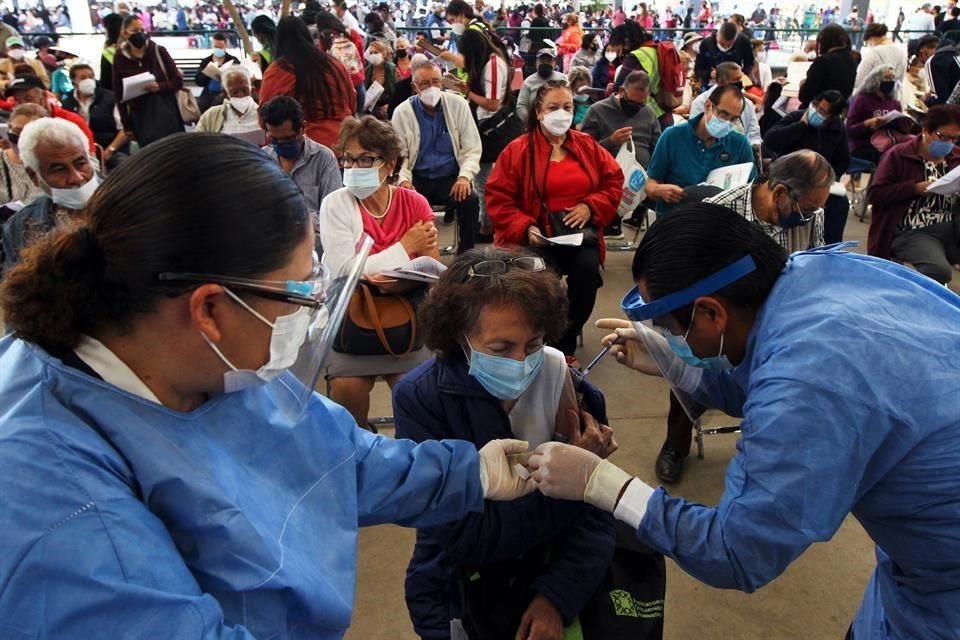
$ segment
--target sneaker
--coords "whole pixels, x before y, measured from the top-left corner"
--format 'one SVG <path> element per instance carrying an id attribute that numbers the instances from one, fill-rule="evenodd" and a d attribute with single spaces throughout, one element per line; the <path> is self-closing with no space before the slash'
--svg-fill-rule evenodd
<path id="1" fill-rule="evenodd" d="M 607 227 L 604 231 L 604 239 L 614 240 L 623 239 L 624 235 L 622 231 L 620 220 L 618 219 Z"/>
<path id="2" fill-rule="evenodd" d="M 634 212 L 629 218 L 623 219 L 622 224 L 629 227 L 636 229 L 642 228 L 644 224 L 646 224 L 645 216 Z"/>
<path id="3" fill-rule="evenodd" d="M 443 219 L 443 223 L 447 225 L 452 224 L 455 220 L 455 211 L 452 207 L 448 207 L 445 212 Z"/>

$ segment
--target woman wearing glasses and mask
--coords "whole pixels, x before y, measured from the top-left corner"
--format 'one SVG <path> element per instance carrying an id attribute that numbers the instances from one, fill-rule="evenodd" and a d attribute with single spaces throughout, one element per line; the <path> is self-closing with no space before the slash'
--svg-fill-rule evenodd
<path id="1" fill-rule="evenodd" d="M 960 164 L 960 154 L 956 147 L 960 134 L 960 105 L 939 105 L 931 108 L 924 119 L 922 133 L 889 149 L 881 159 L 869 191 L 869 201 L 873 208 L 868 239 L 868 247 L 870 255 L 907 262 L 923 274 L 943 284 L 949 283 L 953 275 L 953 265 L 960 263 L 960 231 L 954 212 L 957 202 L 957 194 L 947 195 L 926 191 L 930 185 Z"/>
<path id="2" fill-rule="evenodd" d="M 481 447 L 495 438 L 521 438 L 534 445 L 556 440 L 574 443 L 605 458 L 617 448 L 606 422 L 603 396 L 584 379 L 579 390 L 590 414 L 578 415 L 574 386 L 562 352 L 544 345 L 564 333 L 566 300 L 561 284 L 540 256 L 512 250 L 489 248 L 465 252 L 441 277 L 419 311 L 427 346 L 438 355 L 405 376 L 394 389 L 394 412 L 398 436 L 423 441 L 446 438 L 466 439 Z M 451 629 L 462 624 L 473 638 L 559 638 L 603 580 L 613 552 L 613 523 L 598 511 L 532 494 L 506 505 L 488 501 L 483 511 L 454 524 L 419 529 L 416 548 L 407 573 L 406 600 L 416 632 L 424 638 L 451 638 Z"/>
<path id="3" fill-rule="evenodd" d="M 515 498 L 526 491 L 505 455 L 527 445 L 495 442 L 478 454 L 469 443 L 387 440 L 360 430 L 345 411 L 312 391 L 331 317 L 335 320 L 350 283 L 314 265 L 312 225 L 298 188 L 275 163 L 264 162 L 259 149 L 227 136 L 197 133 L 160 140 L 113 172 L 90 202 L 84 224 L 57 229 L 26 250 L 19 264 L 4 276 L 2 309 L 13 334 L 0 341 L 0 478 L 5 490 L 0 506 L 0 613 L 5 635 L 22 637 L 341 638 L 349 624 L 354 593 L 357 527 L 387 522 L 432 526 L 484 509 L 483 497 Z M 315 366 L 312 376 L 292 366 L 303 359 Z M 209 183 L 209 170 L 233 180 Z"/>
<path id="4" fill-rule="evenodd" d="M 344 188 L 329 194 L 322 203 L 319 216 L 319 234 L 324 251 L 324 264 L 334 271 L 353 258 L 357 244 L 366 233 L 374 243 L 364 269 L 364 278 L 383 293 L 399 293 L 403 283 L 381 275 L 385 271 L 403 266 L 412 259 L 423 256 L 439 258 L 438 236 L 430 203 L 415 191 L 394 186 L 401 158 L 401 143 L 391 124 L 369 116 L 346 119 L 341 128 L 338 148 L 341 154 L 341 165 L 344 169 Z M 377 378 L 382 375 L 391 387 L 399 378 L 429 357 L 427 350 L 421 347 L 398 358 L 392 355 L 362 355 L 335 352 L 331 354 L 326 373 L 332 399 L 349 410 L 359 424 L 366 426 L 369 408 L 369 395 Z"/>

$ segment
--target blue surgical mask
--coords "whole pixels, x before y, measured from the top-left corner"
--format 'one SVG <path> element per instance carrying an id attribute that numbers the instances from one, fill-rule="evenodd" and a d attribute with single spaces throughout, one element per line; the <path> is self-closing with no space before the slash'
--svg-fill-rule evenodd
<path id="1" fill-rule="evenodd" d="M 578 103 L 585 103 L 589 100 L 589 96 L 584 94 L 578 94 L 574 96 L 574 100 Z"/>
<path id="2" fill-rule="evenodd" d="M 543 347 L 528 356 L 522 361 L 483 353 L 473 348 L 467 340 L 471 350 L 469 361 L 469 374 L 473 377 L 492 395 L 501 400 L 516 400 L 525 392 L 536 378 L 545 362 L 544 351 Z"/>
<path id="3" fill-rule="evenodd" d="M 293 141 L 279 142 L 271 142 L 271 144 L 278 157 L 290 160 L 297 158 L 301 152 L 301 143 L 298 139 Z"/>
<path id="4" fill-rule="evenodd" d="M 693 326 L 696 308 L 694 308 L 689 328 L 683 336 L 677 336 L 665 330 L 663 334 L 667 341 L 670 348 L 676 356 L 690 366 L 709 370 L 720 371 L 731 369 L 733 365 L 723 353 L 724 334 L 721 335 L 721 341 L 718 355 L 704 358 L 695 355 L 687 342 L 686 338 Z"/>
<path id="5" fill-rule="evenodd" d="M 807 117 L 808 123 L 812 126 L 816 128 L 820 128 L 823 124 L 825 119 L 824 116 L 819 113 L 816 108 L 811 105 L 807 111 Z"/>
<path id="6" fill-rule="evenodd" d="M 215 57 L 219 58 L 223 58 L 225 57 L 226 53 L 225 49 L 215 48 L 212 53 Z"/>
<path id="7" fill-rule="evenodd" d="M 379 173 L 379 167 L 362 168 L 358 167 L 344 168 L 343 183 L 356 198 L 363 200 L 374 194 L 380 187 L 383 182 L 386 178 L 381 179 Z"/>
<path id="8" fill-rule="evenodd" d="M 953 151 L 955 144 L 949 141 L 933 140 L 929 145 L 928 150 L 930 155 L 935 158 L 940 159 L 945 157 Z"/>
<path id="9" fill-rule="evenodd" d="M 709 135 L 716 139 L 720 139 L 732 132 L 733 126 L 731 122 L 723 120 L 716 116 L 713 116 L 710 120 L 706 122 L 706 129 Z"/>

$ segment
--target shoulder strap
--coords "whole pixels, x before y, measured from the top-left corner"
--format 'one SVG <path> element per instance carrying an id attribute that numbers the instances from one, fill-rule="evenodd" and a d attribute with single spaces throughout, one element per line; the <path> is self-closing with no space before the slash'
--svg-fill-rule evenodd
<path id="1" fill-rule="evenodd" d="M 159 46 L 153 43 L 156 57 L 158 64 L 166 82 L 169 78 L 165 66 L 164 62 L 159 52 Z"/>

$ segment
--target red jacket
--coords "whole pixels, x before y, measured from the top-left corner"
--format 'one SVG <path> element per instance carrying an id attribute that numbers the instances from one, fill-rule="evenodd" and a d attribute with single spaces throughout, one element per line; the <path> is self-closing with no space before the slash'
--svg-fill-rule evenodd
<path id="1" fill-rule="evenodd" d="M 312 119 L 306 118 L 305 123 L 306 135 L 313 140 L 333 149 L 337 145 L 341 122 L 353 114 L 357 105 L 356 91 L 344 65 L 330 55 L 330 59 L 337 70 L 346 79 L 347 91 L 346 95 L 336 95 L 338 84 L 334 78 L 329 78 L 329 85 L 335 96 L 334 103 L 326 106 L 329 111 L 327 117 L 319 117 L 323 112 L 323 105 L 317 104 L 318 118 Z M 260 105 L 265 104 L 272 98 L 278 95 L 289 96 L 299 100 L 295 94 L 296 74 L 281 59 L 269 66 L 265 72 L 260 90 Z M 307 112 L 306 106 L 301 104 Z"/>
<path id="2" fill-rule="evenodd" d="M 510 143 L 499 157 L 486 184 L 486 199 L 487 211 L 493 225 L 495 244 L 499 246 L 528 246 L 527 229 L 534 225 L 547 230 L 546 221 L 541 218 L 541 204 L 534 187 L 534 176 L 539 186 L 545 183 L 551 147 L 538 126 L 532 135 L 524 134 Z M 623 192 L 623 173 L 613 156 L 590 136 L 571 129 L 562 147 L 580 162 L 590 179 L 591 186 L 581 199 L 592 211 L 592 222 L 600 236 L 600 258 L 602 263 L 605 257 L 602 230 L 614 220 Z M 534 140 L 535 172 L 530 165 L 530 140 Z"/>
<path id="3" fill-rule="evenodd" d="M 919 154 L 920 136 L 916 136 L 889 149 L 881 158 L 869 189 L 868 199 L 872 206 L 871 219 L 868 235 L 868 251 L 870 255 L 888 259 L 892 258 L 892 240 L 911 203 L 919 197 L 915 192 L 915 184 L 926 180 L 923 160 Z M 960 162 L 960 150 L 955 148 L 946 159 L 948 171 L 954 169 Z"/>

